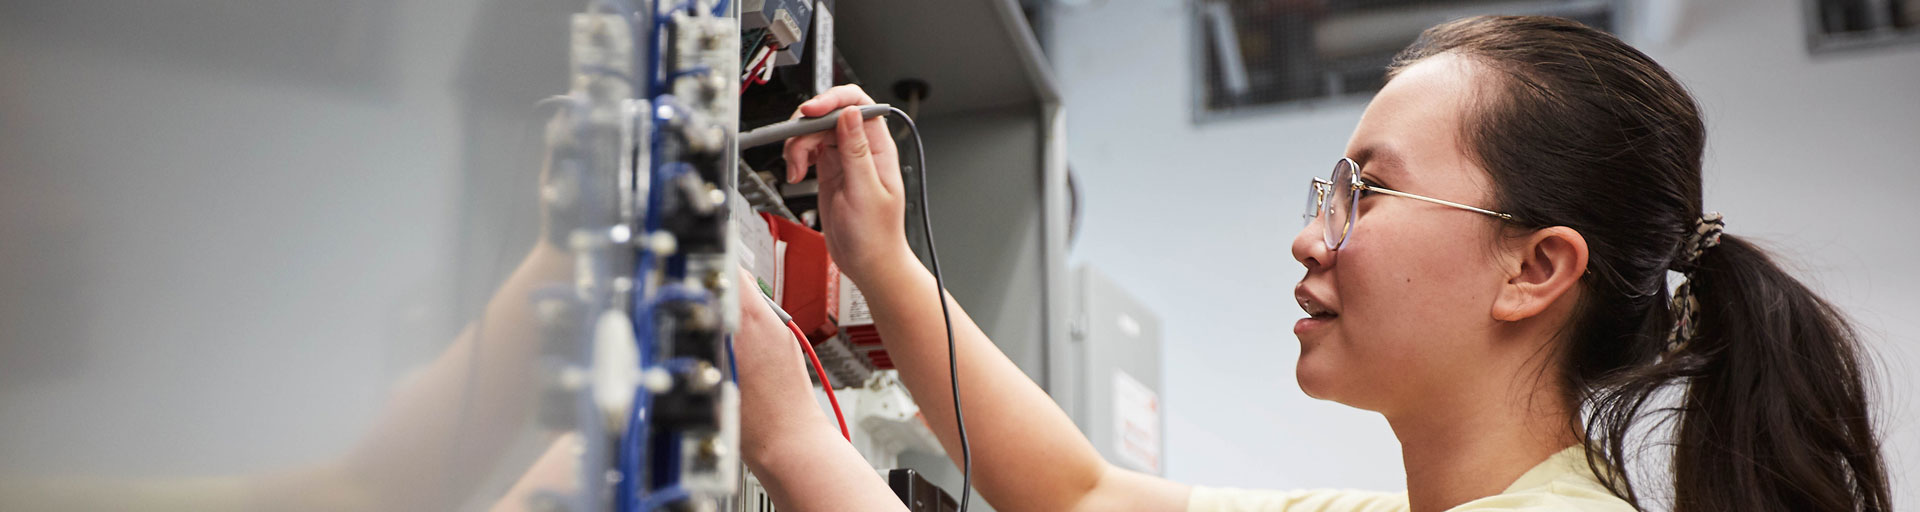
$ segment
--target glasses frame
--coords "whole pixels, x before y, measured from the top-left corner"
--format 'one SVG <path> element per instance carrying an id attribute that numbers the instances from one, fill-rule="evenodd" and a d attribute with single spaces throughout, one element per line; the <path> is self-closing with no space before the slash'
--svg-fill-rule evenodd
<path id="1" fill-rule="evenodd" d="M 1490 216 L 1508 222 L 1516 221 L 1515 217 L 1509 214 L 1445 200 L 1404 192 L 1367 184 L 1360 178 L 1361 166 L 1349 158 L 1342 157 L 1337 163 L 1333 174 L 1327 178 L 1314 177 L 1311 182 L 1312 213 L 1305 219 L 1308 225 L 1327 213 L 1327 200 L 1331 197 L 1336 185 L 1332 179 L 1338 175 L 1342 164 L 1351 168 L 1346 185 L 1351 189 L 1345 217 L 1337 228 L 1330 218 L 1324 225 L 1323 242 L 1330 251 L 1338 251 L 1344 246 L 1358 220 L 1358 202 L 1365 192 L 1375 192 L 1391 196 L 1413 199 Z"/>

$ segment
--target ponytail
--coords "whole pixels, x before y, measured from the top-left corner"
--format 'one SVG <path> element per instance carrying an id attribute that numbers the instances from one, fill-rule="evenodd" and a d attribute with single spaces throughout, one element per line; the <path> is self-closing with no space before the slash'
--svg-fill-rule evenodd
<path id="1" fill-rule="evenodd" d="M 1856 334 L 1835 308 L 1778 267 L 1766 253 L 1746 240 L 1724 234 L 1718 247 L 1703 252 L 1687 284 L 1697 299 L 1697 332 L 1676 356 L 1694 367 L 1684 396 L 1673 463 L 1676 511 L 1734 510 L 1891 511 L 1889 485 L 1870 417 L 1864 368 Z"/>
<path id="2" fill-rule="evenodd" d="M 1889 484 L 1874 431 L 1867 396 L 1867 373 L 1855 332 L 1834 307 L 1777 266 L 1763 250 L 1740 237 L 1721 235 L 1718 246 L 1705 251 L 1688 267 L 1686 289 L 1675 305 L 1694 300 L 1691 319 L 1682 308 L 1653 308 L 1629 346 L 1666 348 L 1649 363 L 1629 365 L 1597 380 L 1584 401 L 1589 412 L 1585 427 L 1590 463 L 1616 493 L 1638 504 L 1639 497 L 1624 475 L 1629 435 L 1655 393 L 1670 383 L 1684 383 L 1673 446 L 1673 510 L 1680 512 L 1785 510 L 1792 511 L 1891 511 Z M 1691 323 L 1691 336 L 1669 339 L 1675 327 Z"/>

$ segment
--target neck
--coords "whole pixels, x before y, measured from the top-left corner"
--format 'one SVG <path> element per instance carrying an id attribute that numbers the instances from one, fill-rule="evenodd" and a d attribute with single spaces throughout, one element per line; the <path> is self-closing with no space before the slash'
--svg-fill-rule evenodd
<path id="1" fill-rule="evenodd" d="M 1401 443 L 1411 511 L 1417 512 L 1439 512 L 1476 499 L 1501 493 L 1523 474 L 1552 455 L 1579 441 L 1568 429 L 1571 412 L 1555 389 L 1515 385 L 1536 382 L 1531 378 L 1487 380 L 1495 384 L 1452 394 L 1462 400 L 1432 402 L 1421 410 L 1387 417 Z"/>

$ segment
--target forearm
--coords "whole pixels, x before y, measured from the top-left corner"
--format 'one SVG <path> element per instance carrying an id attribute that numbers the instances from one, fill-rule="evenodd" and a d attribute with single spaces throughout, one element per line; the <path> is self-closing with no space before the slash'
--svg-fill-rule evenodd
<path id="1" fill-rule="evenodd" d="M 835 511 L 873 512 L 906 510 L 904 506 L 883 480 L 839 433 L 822 423 L 814 423 L 780 436 L 769 444 L 746 450 L 749 468 L 760 481 L 779 510 L 783 512 Z"/>
<path id="2" fill-rule="evenodd" d="M 1069 510 L 1093 491 L 1109 467 L 1058 405 L 998 349 L 951 297 L 947 299 L 958 362 L 962 400 L 973 459 L 975 487 L 1000 510 Z M 887 351 L 928 422 L 957 465 L 961 463 L 961 448 L 953 411 L 946 332 L 934 278 L 918 261 L 909 257 L 857 282 L 869 303 Z"/>
<path id="3" fill-rule="evenodd" d="M 543 333 L 535 313 L 535 291 L 546 286 L 573 284 L 573 261 L 569 253 L 539 243 L 491 296 L 483 311 L 441 353 L 398 389 L 374 424 L 349 453 L 340 474 L 377 497 L 380 502 L 393 507 L 422 506 L 447 496 L 461 496 L 479 484 L 531 411 L 538 397 L 537 368 Z M 450 489 L 422 485 L 422 475 L 437 475 L 432 482 L 454 486 Z"/>
<path id="4" fill-rule="evenodd" d="M 747 291 L 742 296 L 741 320 L 735 336 L 735 353 L 739 357 L 741 405 L 741 447 L 743 459 L 782 511 L 897 511 L 905 508 L 818 406 L 802 358 L 799 341 L 777 317 L 759 292 Z M 742 290 L 752 290 L 751 278 L 742 274 Z"/>

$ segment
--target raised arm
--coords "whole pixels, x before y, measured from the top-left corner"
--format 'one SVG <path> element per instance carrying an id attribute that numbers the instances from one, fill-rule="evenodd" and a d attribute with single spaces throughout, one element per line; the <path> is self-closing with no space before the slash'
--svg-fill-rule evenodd
<path id="1" fill-rule="evenodd" d="M 953 410 L 946 332 L 936 280 L 914 256 L 904 237 L 904 195 L 895 143 L 881 119 L 862 121 L 854 111 L 843 112 L 835 131 L 791 139 L 785 149 L 790 181 L 802 178 L 810 165 L 818 169 L 821 188 L 820 206 L 829 250 L 838 266 L 865 292 L 886 347 L 903 380 L 956 465 L 961 463 L 962 448 Z M 974 485 L 995 508 L 1005 511 L 1120 510 L 1184 510 L 1189 488 L 1162 479 L 1120 469 L 1107 463 L 1050 397 L 1003 354 L 951 298 L 947 298 L 958 362 L 962 400 L 974 465 Z M 803 104 L 796 115 L 820 116 L 847 105 L 871 104 L 873 100 L 855 86 L 840 86 Z"/>

